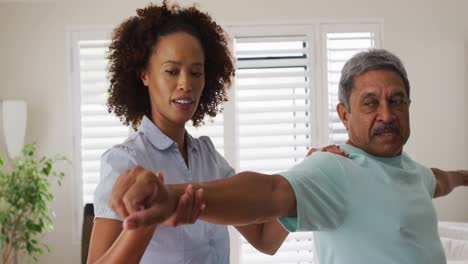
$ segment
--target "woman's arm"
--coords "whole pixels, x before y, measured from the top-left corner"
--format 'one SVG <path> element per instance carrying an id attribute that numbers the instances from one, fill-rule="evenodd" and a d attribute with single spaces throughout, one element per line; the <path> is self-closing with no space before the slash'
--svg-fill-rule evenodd
<path id="1" fill-rule="evenodd" d="M 123 230 L 122 226 L 122 222 L 116 220 L 103 218 L 97 218 L 93 226 L 88 257 L 88 263 L 139 263 L 151 239 L 156 228 L 156 224 L 136 230 Z M 175 226 L 183 224 L 193 224 L 197 219 L 202 211 L 204 210 L 205 206 L 202 202 L 202 190 L 194 191 L 190 185 L 185 190 L 184 194 L 180 198 L 178 202 L 177 207 L 173 215 L 162 224 L 168 226 Z M 165 181 L 161 177 L 160 181 Z"/>
<path id="2" fill-rule="evenodd" d="M 248 242 L 258 250 L 263 253 L 271 255 L 274 255 L 280 247 L 288 235 L 289 234 L 276 219 L 274 221 L 258 224 L 254 224 L 243 226 L 235 226 L 236 229 L 246 238 Z"/>
<path id="3" fill-rule="evenodd" d="M 87 263 L 139 263 L 151 239 L 156 228 L 156 225 L 152 225 L 134 230 L 122 230 L 122 222 L 113 219 L 97 218 L 93 226 L 91 237 Z"/>

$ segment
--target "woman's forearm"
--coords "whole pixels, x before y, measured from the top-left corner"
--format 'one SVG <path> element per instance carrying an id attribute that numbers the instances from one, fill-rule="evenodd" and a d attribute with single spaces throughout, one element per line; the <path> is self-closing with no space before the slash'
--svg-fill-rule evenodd
<path id="1" fill-rule="evenodd" d="M 156 229 L 156 225 L 151 225 L 153 226 L 139 228 L 134 230 L 122 230 L 115 241 L 106 241 L 114 235 L 108 234 L 105 230 L 97 231 L 99 235 L 94 236 L 94 241 L 91 242 L 90 251 L 88 261 L 88 263 L 94 263 L 98 264 L 107 263 L 139 263 Z M 107 248 L 102 248 L 102 246 L 111 243 L 111 246 Z"/>

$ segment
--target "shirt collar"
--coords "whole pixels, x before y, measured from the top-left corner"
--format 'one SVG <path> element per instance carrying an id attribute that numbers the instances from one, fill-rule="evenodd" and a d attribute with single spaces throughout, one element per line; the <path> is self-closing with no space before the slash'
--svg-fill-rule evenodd
<path id="1" fill-rule="evenodd" d="M 195 146 L 193 137 L 189 134 L 187 130 L 185 130 L 185 138 L 188 149 L 189 147 L 192 150 L 196 150 L 196 146 Z"/>
<path id="2" fill-rule="evenodd" d="M 403 150 L 401 154 L 394 157 L 388 157 L 390 158 L 385 157 L 377 156 L 370 154 L 365 151 L 361 149 L 346 143 L 346 144 L 341 145 L 340 148 L 346 152 L 351 155 L 355 154 L 359 155 L 360 154 L 376 160 L 378 160 L 385 163 L 396 165 L 401 165 L 403 156 L 407 154 L 403 152 Z"/>
<path id="3" fill-rule="evenodd" d="M 138 130 L 144 134 L 148 139 L 157 149 L 162 150 L 168 149 L 171 145 L 177 145 L 175 141 L 174 141 L 166 135 L 147 117 L 143 116 L 140 126 Z M 185 138 L 187 146 L 192 150 L 196 149 L 193 137 L 185 129 Z"/>
<path id="4" fill-rule="evenodd" d="M 162 150 L 168 149 L 171 145 L 175 143 L 175 142 L 161 131 L 150 119 L 145 116 L 144 115 L 139 128 L 139 132 L 142 132 L 145 136 L 157 149 Z"/>

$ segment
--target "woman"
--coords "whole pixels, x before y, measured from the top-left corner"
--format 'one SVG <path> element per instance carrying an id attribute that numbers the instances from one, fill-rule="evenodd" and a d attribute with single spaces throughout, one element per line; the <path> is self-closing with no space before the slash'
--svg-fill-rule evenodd
<path id="1" fill-rule="evenodd" d="M 234 170 L 216 150 L 208 137 L 193 138 L 185 131 L 185 124 L 190 119 L 196 127 L 200 125 L 205 115 L 216 116 L 226 98 L 226 92 L 234 75 L 234 68 L 225 33 L 209 16 L 194 7 L 181 8 L 176 5 L 169 6 L 165 0 L 161 6 L 151 5 L 137 11 L 137 16 L 131 17 L 115 29 L 110 47 L 110 84 L 108 106 L 125 124 L 137 129 L 137 133 L 121 144 L 113 147 L 102 156 L 101 180 L 95 192 L 95 220 L 90 245 L 88 263 L 95 263 L 186 263 L 211 263 L 216 264 L 229 263 L 229 237 L 226 227 L 199 221 L 192 225 L 174 227 L 156 226 L 135 230 L 123 230 L 121 220 L 108 206 L 109 195 L 118 176 L 137 165 L 152 171 L 159 171 L 165 174 L 167 183 L 201 182 L 222 178 L 234 174 Z M 274 254 L 288 234 L 278 222 L 236 227 L 259 251 Z M 179 204 L 184 212 L 201 206 L 195 202 L 190 202 L 192 207 Z M 193 192 L 187 189 L 187 199 L 199 201 Z M 188 215 L 188 220 L 198 217 Z"/>

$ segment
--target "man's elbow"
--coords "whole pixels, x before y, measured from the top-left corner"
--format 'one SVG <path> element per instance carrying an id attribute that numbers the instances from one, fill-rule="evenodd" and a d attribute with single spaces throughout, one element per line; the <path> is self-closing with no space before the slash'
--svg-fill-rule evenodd
<path id="1" fill-rule="evenodd" d="M 263 251 L 262 252 L 262 253 L 267 254 L 271 256 L 275 255 L 277 252 L 279 248 L 269 248 Z"/>
<path id="2" fill-rule="evenodd" d="M 274 249 L 267 249 L 265 250 L 260 250 L 260 252 L 261 252 L 268 255 L 273 256 L 275 253 L 276 255 L 277 249 L 276 250 Z"/>
<path id="3" fill-rule="evenodd" d="M 451 193 L 455 187 L 453 185 L 450 181 L 446 179 L 447 180 L 437 180 L 436 187 L 435 186 L 434 197 L 432 198 L 436 198 L 445 196 Z"/>
<path id="4" fill-rule="evenodd" d="M 272 243 L 270 242 L 271 243 L 265 242 L 264 243 L 255 245 L 255 247 L 259 252 L 272 256 L 278 251 L 279 247 L 270 244 Z"/>

